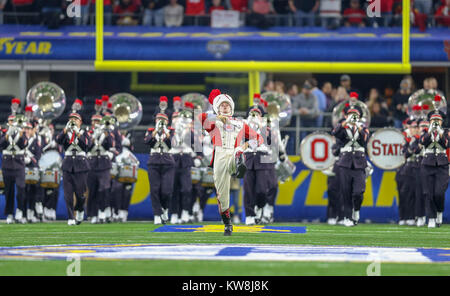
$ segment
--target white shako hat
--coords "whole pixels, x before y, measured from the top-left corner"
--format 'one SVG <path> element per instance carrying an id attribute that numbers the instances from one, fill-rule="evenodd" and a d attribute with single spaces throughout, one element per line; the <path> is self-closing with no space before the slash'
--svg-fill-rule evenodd
<path id="1" fill-rule="evenodd" d="M 214 112 L 218 115 L 219 115 L 219 106 L 224 102 L 230 103 L 229 104 L 231 108 L 231 117 L 234 113 L 234 102 L 230 95 L 224 94 L 223 94 L 217 89 L 213 89 L 210 94 L 209 97 L 209 102 L 212 104 Z"/>

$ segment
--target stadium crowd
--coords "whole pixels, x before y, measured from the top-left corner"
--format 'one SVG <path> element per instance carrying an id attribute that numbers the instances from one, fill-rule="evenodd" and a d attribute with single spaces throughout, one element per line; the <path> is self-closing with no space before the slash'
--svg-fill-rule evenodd
<path id="1" fill-rule="evenodd" d="M 233 10 L 241 12 L 241 18 L 247 25 L 263 28 L 274 26 L 306 26 L 310 27 L 319 26 L 330 29 L 335 29 L 342 26 L 353 27 L 378 27 L 401 26 L 402 0 L 373 0 L 369 1 L 359 0 L 215 0 L 104 0 L 105 25 L 135 25 L 164 27 L 176 27 L 186 25 L 209 25 L 212 11 L 217 10 Z M 52 27 L 64 24 L 87 25 L 94 23 L 95 7 L 95 0 L 77 0 L 80 6 L 81 17 L 69 18 L 66 13 L 67 9 L 71 2 L 67 0 L 0 0 L 0 24 L 6 23 L 15 24 L 43 24 Z M 450 27 L 450 0 L 411 0 L 412 6 L 411 23 L 423 31 L 428 27 Z M 380 1 L 380 17 L 367 17 L 373 6 L 374 1 Z"/>
<path id="2" fill-rule="evenodd" d="M 340 85 L 334 85 L 330 82 L 326 81 L 319 85 L 316 78 L 309 78 L 300 86 L 294 83 L 286 84 L 282 81 L 274 81 L 269 79 L 264 82 L 262 93 L 272 91 L 283 93 L 289 96 L 291 100 L 293 113 L 301 115 L 300 127 L 332 127 L 331 118 L 331 114 L 335 106 L 341 102 L 349 98 L 349 94 L 353 92 L 357 93 L 359 98 L 366 103 L 371 115 L 371 122 L 370 127 L 385 127 L 392 126 L 398 128 L 402 128 L 402 123 L 408 116 L 406 112 L 408 107 L 408 100 L 411 94 L 418 89 L 439 89 L 438 83 L 436 77 L 429 77 L 424 80 L 421 86 L 416 84 L 411 75 L 404 76 L 396 90 L 388 86 L 382 90 L 376 88 L 372 88 L 366 93 L 364 93 L 354 86 L 349 75 L 345 74 L 340 77 Z M 292 119 L 290 124 L 293 128 L 296 123 Z M 323 116 L 324 112 L 328 116 Z"/>

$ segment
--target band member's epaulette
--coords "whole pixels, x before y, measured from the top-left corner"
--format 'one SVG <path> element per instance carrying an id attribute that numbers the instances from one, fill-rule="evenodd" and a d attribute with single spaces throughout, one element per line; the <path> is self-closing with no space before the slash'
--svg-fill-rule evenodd
<path id="1" fill-rule="evenodd" d="M 172 127 L 167 128 L 170 130 L 176 130 Z"/>
<path id="2" fill-rule="evenodd" d="M 0 130 L 4 133 L 5 133 L 9 130 L 5 129 Z"/>
<path id="3" fill-rule="evenodd" d="M 154 131 L 154 128 L 148 128 L 147 132 L 148 131 Z"/>

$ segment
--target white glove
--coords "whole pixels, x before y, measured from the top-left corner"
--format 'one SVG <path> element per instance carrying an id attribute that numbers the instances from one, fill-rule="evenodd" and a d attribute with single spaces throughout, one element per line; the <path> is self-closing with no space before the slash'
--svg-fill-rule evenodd
<path id="1" fill-rule="evenodd" d="M 194 164 L 196 168 L 200 167 L 201 166 L 201 162 L 200 159 L 196 158 L 194 160 Z"/>
<path id="2" fill-rule="evenodd" d="M 131 144 L 130 139 L 128 137 L 124 137 L 124 139 L 122 141 L 122 146 L 130 146 Z"/>
<path id="3" fill-rule="evenodd" d="M 29 164 L 31 162 L 31 158 L 29 156 L 25 156 L 24 158 L 25 164 Z"/>

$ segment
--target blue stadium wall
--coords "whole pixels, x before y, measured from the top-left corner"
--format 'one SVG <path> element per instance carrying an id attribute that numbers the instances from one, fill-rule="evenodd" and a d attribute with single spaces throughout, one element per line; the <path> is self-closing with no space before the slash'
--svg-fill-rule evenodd
<path id="1" fill-rule="evenodd" d="M 293 176 L 285 183 L 280 185 L 275 207 L 275 221 L 322 221 L 326 221 L 327 193 L 327 177 L 319 171 L 311 171 L 305 167 L 298 156 L 289 157 L 296 164 L 296 170 Z M 361 214 L 361 220 L 368 222 L 390 223 L 398 220 L 398 194 L 396 186 L 394 171 L 385 171 L 375 167 L 372 176 L 367 179 L 366 188 Z M 148 154 L 137 154 L 140 164 L 138 181 L 135 185 L 128 218 L 138 220 L 148 220 L 153 219 L 149 190 L 150 190 L 147 173 Z M 204 213 L 205 220 L 214 221 L 220 221 L 215 195 L 211 195 Z M 57 210 L 57 219 L 67 219 L 67 213 L 63 195 L 63 191 L 61 186 Z M 444 214 L 444 221 L 450 222 L 450 193 L 447 189 L 446 198 L 446 210 Z M 5 204 L 4 196 L 0 196 L 0 207 L 1 211 L 0 218 L 5 219 L 3 211 Z M 241 190 L 240 205 L 242 208 L 242 200 L 243 190 Z"/>

